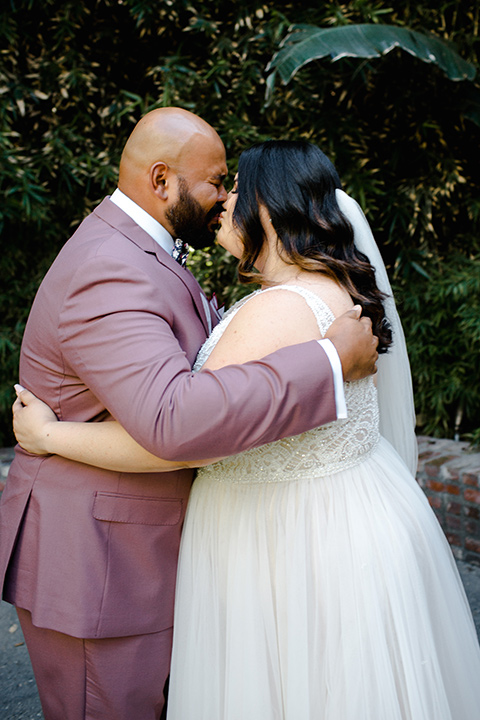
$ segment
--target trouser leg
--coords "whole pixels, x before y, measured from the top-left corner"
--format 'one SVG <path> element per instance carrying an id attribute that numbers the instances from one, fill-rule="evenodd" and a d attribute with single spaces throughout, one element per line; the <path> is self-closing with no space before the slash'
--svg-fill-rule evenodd
<path id="1" fill-rule="evenodd" d="M 163 690 L 169 669 L 173 630 L 169 629 L 158 633 L 121 638 L 79 639 L 51 630 L 34 626 L 29 611 L 16 608 L 29 652 L 43 709 L 45 720 L 159 720 L 164 703 Z"/>

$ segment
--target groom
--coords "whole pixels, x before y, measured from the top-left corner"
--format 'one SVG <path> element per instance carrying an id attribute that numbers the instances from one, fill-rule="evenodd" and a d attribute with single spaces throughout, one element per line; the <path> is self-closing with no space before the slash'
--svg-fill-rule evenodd
<path id="1" fill-rule="evenodd" d="M 331 362 L 337 362 L 337 378 L 353 379 L 372 373 L 378 355 L 370 324 L 350 313 L 335 322 L 328 333 L 331 343 L 306 342 L 301 349 L 285 348 L 258 362 L 194 374 L 190 371 L 198 350 L 218 318 L 192 275 L 172 257 L 176 237 L 198 248 L 212 243 L 212 233 L 227 196 L 224 186 L 227 171 L 224 146 L 216 132 L 199 117 L 178 108 L 163 108 L 147 114 L 131 132 L 121 159 L 118 189 L 89 215 L 62 249 L 39 288 L 25 331 L 20 362 L 20 382 L 49 404 L 61 420 L 100 421 L 108 410 L 138 442 L 159 457 L 188 460 L 228 455 L 336 420 L 342 389 L 336 397 Z M 172 636 L 174 584 L 180 533 L 193 473 L 187 469 L 168 473 L 128 474 L 102 470 L 53 456 L 32 456 L 18 447 L 0 506 L 0 569 L 4 599 L 16 605 L 32 661 L 46 720 L 148 720 L 159 717 L 164 703 L 163 688 L 168 673 Z"/>

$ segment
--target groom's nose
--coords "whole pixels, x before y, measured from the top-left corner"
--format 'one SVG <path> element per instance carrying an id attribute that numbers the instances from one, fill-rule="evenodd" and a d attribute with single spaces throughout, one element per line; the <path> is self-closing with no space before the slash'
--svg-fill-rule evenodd
<path id="1" fill-rule="evenodd" d="M 218 198 L 218 202 L 222 204 L 222 207 L 228 198 L 228 194 L 224 185 L 222 184 L 219 188 Z"/>

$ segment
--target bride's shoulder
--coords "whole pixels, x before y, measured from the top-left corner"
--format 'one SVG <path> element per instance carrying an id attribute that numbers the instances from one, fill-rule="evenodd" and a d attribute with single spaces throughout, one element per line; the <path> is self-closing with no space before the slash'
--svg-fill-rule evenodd
<path id="1" fill-rule="evenodd" d="M 317 317 L 327 316 L 332 320 L 353 307 L 353 302 L 347 290 L 331 279 L 323 276 L 314 276 L 302 282 L 270 287 L 261 292 L 265 294 L 273 294 L 271 301 L 274 305 L 278 300 L 283 301 L 286 307 L 290 306 L 297 309 L 303 304 L 309 307 Z M 297 301 L 293 300 L 292 295 L 297 295 Z"/>
<path id="2" fill-rule="evenodd" d="M 320 297 L 300 286 L 290 285 L 279 285 L 262 289 L 245 298 L 245 302 L 236 310 L 235 319 L 238 324 L 243 323 L 250 325 L 254 322 L 260 325 L 268 324 L 271 328 L 278 322 L 286 332 L 290 321 L 294 327 L 306 321 L 311 328 L 317 325 L 311 323 L 312 317 L 312 306 L 318 304 L 326 306 Z"/>
<path id="3" fill-rule="evenodd" d="M 241 363 L 259 359 L 282 347 L 321 338 L 321 334 L 316 319 L 300 294 L 278 287 L 249 295 L 240 306 L 235 307 L 235 311 L 224 328 L 223 333 L 209 359 L 208 366 L 212 369 L 233 363 Z"/>

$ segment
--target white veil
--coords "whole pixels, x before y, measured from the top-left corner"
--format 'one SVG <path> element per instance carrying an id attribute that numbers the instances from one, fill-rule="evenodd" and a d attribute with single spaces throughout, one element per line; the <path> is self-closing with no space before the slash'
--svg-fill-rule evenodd
<path id="1" fill-rule="evenodd" d="M 354 231 L 354 240 L 356 248 L 367 256 L 375 271 L 377 287 L 388 296 L 384 301 L 386 316 L 392 329 L 393 343 L 387 353 L 380 355 L 377 364 L 377 387 L 380 415 L 380 432 L 394 447 L 415 477 L 418 460 L 418 446 L 414 431 L 415 425 L 415 416 L 411 375 L 404 334 L 393 296 L 385 266 L 369 225 L 362 210 L 356 201 L 341 190 L 336 189 L 336 198 L 341 211 L 350 222 Z"/>

